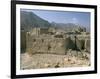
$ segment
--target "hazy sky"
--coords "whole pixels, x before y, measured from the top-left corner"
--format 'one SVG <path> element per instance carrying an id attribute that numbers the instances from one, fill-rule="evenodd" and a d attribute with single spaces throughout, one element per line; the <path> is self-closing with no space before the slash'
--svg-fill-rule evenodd
<path id="1" fill-rule="evenodd" d="M 51 11 L 47 10 L 49 11 L 43 10 L 23 10 L 26 11 L 31 11 L 40 17 L 50 22 L 63 23 L 72 23 L 79 24 L 86 27 L 90 27 L 90 13 L 88 12 L 78 12 L 64 11 Z"/>

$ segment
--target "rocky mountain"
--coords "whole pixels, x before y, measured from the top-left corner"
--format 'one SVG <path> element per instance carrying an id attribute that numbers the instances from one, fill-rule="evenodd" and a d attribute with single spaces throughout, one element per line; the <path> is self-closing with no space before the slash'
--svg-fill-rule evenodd
<path id="1" fill-rule="evenodd" d="M 21 19 L 21 30 L 28 31 L 34 27 L 40 27 L 45 28 L 52 27 L 52 26 L 56 28 L 62 29 L 66 31 L 73 31 L 71 30 L 76 29 L 80 27 L 85 29 L 87 29 L 85 30 L 89 32 L 90 28 L 86 28 L 80 25 L 72 23 L 56 23 L 54 22 L 50 23 L 47 21 L 36 15 L 35 13 L 26 11 L 21 11 L 20 17 Z"/>
<path id="2" fill-rule="evenodd" d="M 21 16 L 20 14 L 21 22 L 21 30 L 27 31 L 33 28 L 34 27 L 51 27 L 51 24 L 47 21 L 41 18 L 32 12 L 22 11 L 21 12 Z"/>
<path id="3" fill-rule="evenodd" d="M 88 31 L 89 33 L 89 27 L 88 29 L 85 27 L 78 24 L 70 23 L 58 23 L 52 22 L 52 26 L 53 26 L 57 28 L 62 29 L 68 32 L 72 31 L 76 29 L 81 28 L 85 30 L 83 31 Z"/>

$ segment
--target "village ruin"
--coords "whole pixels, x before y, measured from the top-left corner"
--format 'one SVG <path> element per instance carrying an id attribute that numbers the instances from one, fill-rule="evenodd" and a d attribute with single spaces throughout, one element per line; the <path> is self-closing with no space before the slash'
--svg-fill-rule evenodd
<path id="1" fill-rule="evenodd" d="M 67 32 L 61 29 L 51 28 L 44 28 L 36 27 L 32 29 L 29 32 L 21 31 L 21 49 L 25 49 L 23 50 L 27 53 L 26 54 L 22 54 L 21 67 L 21 69 L 25 69 L 42 68 L 51 68 L 62 67 L 81 66 L 90 66 L 90 34 L 83 29 L 79 27 L 79 28 L 72 31 Z M 28 54 L 29 56 L 27 59 Z M 26 64 L 29 63 L 31 64 Z"/>
<path id="2" fill-rule="evenodd" d="M 23 42 L 27 45 L 23 45 L 21 46 L 26 46 L 26 51 L 33 54 L 39 53 L 43 53 L 56 54 L 66 54 L 69 49 L 74 50 L 75 50 L 79 51 L 84 50 L 88 52 L 90 52 L 90 34 L 85 31 L 82 31 L 82 32 L 77 29 L 77 31 L 79 31 L 78 33 L 70 32 L 72 33 L 68 32 L 65 32 L 65 31 L 53 28 L 33 28 L 30 32 L 24 33 L 26 32 L 21 33 L 24 34 L 21 36 L 24 36 L 24 39 L 21 39 L 26 41 L 27 42 Z"/>

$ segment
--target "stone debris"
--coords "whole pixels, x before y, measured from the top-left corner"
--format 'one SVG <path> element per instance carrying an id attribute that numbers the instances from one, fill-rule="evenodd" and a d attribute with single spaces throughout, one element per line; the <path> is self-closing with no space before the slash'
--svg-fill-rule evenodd
<path id="1" fill-rule="evenodd" d="M 90 58 L 86 59 L 87 58 L 83 58 L 79 57 L 81 58 L 73 56 L 63 55 L 49 54 L 35 54 L 30 57 L 27 57 L 27 53 L 23 53 L 22 55 L 21 53 L 21 69 L 30 69 L 45 68 L 55 68 L 70 67 L 75 67 L 90 66 L 91 65 L 90 60 Z"/>
<path id="2" fill-rule="evenodd" d="M 52 29 L 48 28 L 49 29 L 38 28 L 34 28 L 29 32 L 25 32 L 21 31 L 21 37 L 22 35 L 21 42 L 21 52 L 27 52 L 25 53 L 21 53 L 21 69 L 28 69 L 45 68 L 52 68 L 67 67 L 88 66 L 90 66 L 91 65 L 90 60 L 90 34 L 87 34 L 87 32 L 81 32 L 82 28 L 81 30 L 71 34 L 69 34 L 66 32 L 60 31 L 60 33 L 57 29 L 57 32 L 53 27 Z"/>

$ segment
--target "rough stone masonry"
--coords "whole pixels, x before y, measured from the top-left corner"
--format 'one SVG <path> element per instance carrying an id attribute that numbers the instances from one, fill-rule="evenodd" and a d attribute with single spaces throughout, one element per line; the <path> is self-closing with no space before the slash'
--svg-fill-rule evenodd
<path id="1" fill-rule="evenodd" d="M 53 29 L 53 32 L 51 32 L 53 33 L 47 32 L 47 28 L 45 33 L 45 29 L 42 30 L 42 34 L 41 31 L 41 29 L 40 28 L 36 29 L 37 28 L 33 29 L 33 31 L 25 33 L 21 33 L 23 37 L 24 34 L 24 38 L 21 38 L 21 40 L 25 40 L 24 43 L 22 41 L 21 46 L 24 46 L 24 49 L 26 46 L 26 51 L 31 54 L 35 54 L 39 53 L 43 54 L 44 53 L 48 54 L 46 53 L 51 54 L 61 54 L 63 55 L 67 53 L 67 50 L 71 49 L 72 50 L 76 50 L 78 51 L 85 50 L 89 52 L 90 52 L 90 35 L 88 34 L 77 34 L 73 35 L 75 34 L 68 35 L 70 34 L 65 34 L 61 33 L 57 34 L 56 33 Z"/>

